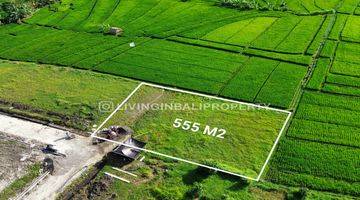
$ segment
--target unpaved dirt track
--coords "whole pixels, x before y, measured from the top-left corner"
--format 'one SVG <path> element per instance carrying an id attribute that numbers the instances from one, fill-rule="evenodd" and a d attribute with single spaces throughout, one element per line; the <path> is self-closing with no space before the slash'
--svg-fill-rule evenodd
<path id="1" fill-rule="evenodd" d="M 68 140 L 62 139 L 66 135 L 65 131 L 49 127 L 39 124 L 4 115 L 0 115 L 0 132 L 2 132 L 24 138 L 38 141 L 47 144 L 54 144 L 59 151 L 66 154 L 66 157 L 53 156 L 49 156 L 55 159 L 55 173 L 47 178 L 34 190 L 24 199 L 31 200 L 54 199 L 57 193 L 61 191 L 64 187 L 70 183 L 74 175 L 78 175 L 87 166 L 91 165 L 101 160 L 104 154 L 98 147 L 91 144 L 91 138 L 76 135 L 76 139 Z"/>

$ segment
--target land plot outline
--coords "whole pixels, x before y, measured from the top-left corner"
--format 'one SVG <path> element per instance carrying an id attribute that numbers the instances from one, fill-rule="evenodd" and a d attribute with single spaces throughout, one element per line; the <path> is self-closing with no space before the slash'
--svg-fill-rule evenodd
<path id="1" fill-rule="evenodd" d="M 242 102 L 168 87 L 142 82 L 129 94 L 91 135 L 94 138 L 124 146 L 141 151 L 203 167 L 255 181 L 259 181 L 292 115 L 290 111 L 283 110 L 250 103 Z M 117 117 L 121 116 L 127 104 L 138 99 L 145 99 L 143 93 L 149 90 L 157 90 L 166 92 L 170 97 L 165 101 L 171 101 L 180 102 L 193 101 L 200 102 L 207 101 L 211 102 L 236 104 L 250 108 L 254 111 L 228 111 L 230 112 L 208 110 L 202 111 L 195 111 L 191 113 L 185 113 L 182 111 L 154 111 L 155 116 L 144 117 L 137 124 L 135 132 L 140 131 L 136 138 L 140 138 L 146 141 L 153 148 L 141 148 L 121 142 L 105 138 L 98 135 L 101 129 L 107 127 L 111 121 L 120 122 L 115 125 L 121 125 L 122 120 L 116 121 Z M 192 131 L 181 130 L 181 125 L 185 120 L 192 129 Z M 218 128 L 212 128 L 215 126 L 219 126 L 219 122 L 224 122 L 229 128 L 227 133 L 225 125 L 223 132 Z M 197 150 L 192 148 L 201 146 L 205 144 L 205 149 L 198 149 L 199 154 L 191 154 Z M 214 132 L 215 129 L 220 132 L 220 137 L 209 137 L 209 135 L 216 136 Z M 196 117 L 205 118 L 197 123 Z M 186 117 L 194 117 L 195 119 L 186 120 Z M 185 144 L 195 143 L 188 146 L 182 146 Z M 161 125 L 159 129 L 156 124 L 163 124 Z M 154 133 L 160 130 L 161 133 Z M 205 124 L 210 122 L 210 126 Z M 227 150 L 231 155 L 227 155 Z M 215 165 L 210 162 L 215 162 Z"/>

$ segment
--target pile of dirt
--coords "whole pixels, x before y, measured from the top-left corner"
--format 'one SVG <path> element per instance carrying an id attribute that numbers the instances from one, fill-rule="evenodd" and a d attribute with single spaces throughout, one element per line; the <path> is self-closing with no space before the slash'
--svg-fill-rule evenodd
<path id="1" fill-rule="evenodd" d="M 89 199 L 93 199 L 97 197 L 101 197 L 103 195 L 101 194 L 107 193 L 108 190 L 110 186 L 113 182 L 113 179 L 107 176 L 105 176 L 100 179 L 91 184 L 91 185 L 88 189 L 88 197 Z"/>
<path id="2" fill-rule="evenodd" d="M 99 179 L 95 179 L 88 184 L 88 185 L 81 189 L 70 198 L 70 199 L 77 200 L 91 200 L 116 199 L 116 194 L 109 193 L 109 189 L 113 183 L 114 181 L 113 179 L 107 176 L 104 176 Z M 58 198 L 61 199 L 68 199 L 66 198 Z"/>

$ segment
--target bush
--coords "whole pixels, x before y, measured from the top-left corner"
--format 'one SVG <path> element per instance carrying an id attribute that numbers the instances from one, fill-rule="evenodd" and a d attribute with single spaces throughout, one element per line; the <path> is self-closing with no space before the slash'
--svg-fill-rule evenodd
<path id="1" fill-rule="evenodd" d="M 287 7 L 286 2 L 282 1 L 277 8 L 273 3 L 267 2 L 267 4 L 266 6 L 262 6 L 255 0 L 218 0 L 218 5 L 225 7 L 238 9 L 241 10 L 249 10 L 254 9 L 264 11 L 269 10 L 273 10 L 284 11 L 288 10 Z"/>
<path id="2" fill-rule="evenodd" d="M 21 22 L 21 20 L 31 15 L 36 8 L 40 8 L 57 2 L 60 0 L 19 0 L 17 1 L 12 1 L 0 3 L 0 24 L 19 23 Z"/>
<path id="3" fill-rule="evenodd" d="M 59 1 L 57 0 L 33 0 L 33 4 L 35 8 L 39 8 L 47 6 L 55 3 Z"/>
<path id="4" fill-rule="evenodd" d="M 101 32 L 105 33 L 103 34 L 108 34 L 110 30 L 111 26 L 108 24 L 102 24 L 101 28 Z"/>
<path id="5" fill-rule="evenodd" d="M 260 6 L 259 5 L 256 1 L 252 0 L 253 1 L 243 0 L 219 0 L 219 5 L 222 6 L 231 8 L 235 8 L 241 10 L 259 9 Z"/>
<path id="6" fill-rule="evenodd" d="M 308 192 L 307 188 L 300 188 L 298 191 L 294 192 L 293 191 L 292 197 L 288 198 L 290 199 L 297 200 L 305 200 L 307 195 L 307 190 Z"/>
<path id="7" fill-rule="evenodd" d="M 202 184 L 197 182 L 193 185 L 195 186 L 189 190 L 186 194 L 187 197 L 191 199 L 202 199 L 203 196 L 204 198 L 204 189 Z"/>
<path id="8" fill-rule="evenodd" d="M 33 9 L 27 4 L 23 3 L 22 4 L 18 4 L 14 2 L 5 2 L 1 4 L 1 8 L 0 6 L 2 12 L 1 21 L 6 24 L 9 23 L 19 23 L 21 20 L 22 19 L 30 15 L 31 14 Z"/>

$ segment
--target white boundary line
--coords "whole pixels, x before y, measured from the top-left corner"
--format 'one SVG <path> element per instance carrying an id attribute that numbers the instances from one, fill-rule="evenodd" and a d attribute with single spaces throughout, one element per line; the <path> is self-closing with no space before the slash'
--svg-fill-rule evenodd
<path id="1" fill-rule="evenodd" d="M 142 85 L 142 83 L 138 85 L 127 97 L 112 113 L 108 116 L 105 120 L 91 135 L 91 137 L 95 136 L 95 135 L 106 123 L 123 105 L 137 92 Z"/>
<path id="2" fill-rule="evenodd" d="M 118 169 L 120 168 L 112 167 L 112 169 L 113 169 L 120 172 L 133 176 L 136 177 L 138 176 L 134 174 L 124 170 Z"/>
<path id="3" fill-rule="evenodd" d="M 159 156 L 166 157 L 171 159 L 180 161 L 195 165 L 211 169 L 213 170 L 222 172 L 236 176 L 252 180 L 257 181 L 257 179 L 238 174 L 212 167 L 198 163 L 191 161 L 175 157 L 164 154 L 154 151 L 130 145 L 120 142 L 119 142 L 96 136 L 92 136 L 95 138 L 110 142 L 112 142 L 121 145 L 131 148 L 146 152 L 154 154 Z"/>
<path id="4" fill-rule="evenodd" d="M 130 181 L 126 179 L 120 177 L 107 172 L 103 173 L 109 176 L 117 179 L 127 183 L 130 183 Z"/>
<path id="5" fill-rule="evenodd" d="M 195 165 L 218 171 L 236 176 L 255 181 L 259 181 L 262 175 L 265 170 L 267 165 L 270 160 L 273 153 L 291 117 L 292 112 L 285 110 L 278 109 L 259 105 L 251 103 L 247 103 L 228 99 L 199 93 L 173 88 L 142 82 L 127 96 L 127 97 L 105 120 L 91 135 L 91 137 L 121 145 L 146 152 L 176 160 Z M 228 102 L 235 103 L 260 108 L 274 111 L 278 112 L 287 113 L 288 115 L 280 131 L 264 164 L 261 169 L 260 173 L 258 174 L 257 178 L 254 178 L 243 175 L 238 174 L 228 171 L 212 167 L 195 162 L 172 156 L 164 154 L 154 151 L 130 145 L 120 142 L 96 136 L 96 134 L 117 111 L 144 85 L 154 87 L 182 93 L 205 97 L 207 98 L 220 100 Z"/>
<path id="6" fill-rule="evenodd" d="M 256 180 L 259 181 L 262 175 L 265 170 L 267 165 L 270 160 L 273 153 L 276 148 L 277 145 L 286 127 L 291 117 L 292 113 L 290 113 L 287 117 L 285 122 L 277 138 L 276 139 L 276 140 L 265 162 L 265 163 L 262 168 Z"/>

